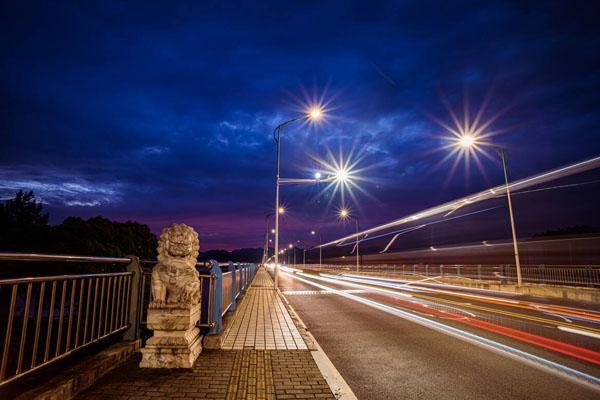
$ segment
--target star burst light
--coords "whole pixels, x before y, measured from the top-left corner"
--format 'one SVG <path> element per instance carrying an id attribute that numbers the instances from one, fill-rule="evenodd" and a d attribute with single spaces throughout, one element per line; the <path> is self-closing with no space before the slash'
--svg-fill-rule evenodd
<path id="1" fill-rule="evenodd" d="M 443 139 L 444 143 L 438 150 L 450 151 L 433 168 L 438 168 L 449 160 L 453 159 L 452 165 L 449 171 L 446 183 L 451 179 L 461 161 L 464 161 L 467 180 L 470 173 L 470 162 L 472 158 L 482 175 L 487 179 L 486 173 L 483 167 L 480 155 L 496 162 L 496 160 L 490 152 L 492 145 L 490 138 L 496 135 L 507 131 L 507 129 L 492 129 L 492 126 L 506 110 L 501 110 L 486 119 L 484 116 L 491 99 L 490 92 L 476 111 L 475 117 L 471 115 L 469 106 L 468 95 L 464 95 L 462 118 L 450 104 L 447 98 L 441 99 L 450 117 L 451 123 L 432 116 L 433 120 L 444 129 Z"/>
<path id="2" fill-rule="evenodd" d="M 357 156 L 355 158 L 353 149 L 346 155 L 342 154 L 341 148 L 337 158 L 328 148 L 326 160 L 315 156 L 310 157 L 318 163 L 322 181 L 325 185 L 316 197 L 320 197 L 330 190 L 332 194 L 329 200 L 328 208 L 338 193 L 342 203 L 345 203 L 347 195 L 357 204 L 356 192 L 360 192 L 369 195 L 361 186 L 361 182 L 367 182 L 367 179 L 361 174 L 370 168 L 358 165 L 363 161 L 363 157 Z"/>
<path id="3" fill-rule="evenodd" d="M 350 216 L 350 212 L 349 209 L 344 206 L 343 205 L 340 209 L 339 207 L 337 214 L 339 219 L 346 220 Z"/>
<path id="4" fill-rule="evenodd" d="M 314 84 L 311 89 L 304 86 L 300 86 L 297 91 L 291 92 L 286 92 L 288 107 L 296 113 L 300 113 L 306 117 L 299 121 L 301 127 L 319 128 L 320 131 L 323 126 L 331 122 L 330 120 L 335 113 L 333 111 L 338 107 L 333 105 L 336 96 L 329 93 L 330 91 L 328 85 L 323 88 L 319 88 Z"/>

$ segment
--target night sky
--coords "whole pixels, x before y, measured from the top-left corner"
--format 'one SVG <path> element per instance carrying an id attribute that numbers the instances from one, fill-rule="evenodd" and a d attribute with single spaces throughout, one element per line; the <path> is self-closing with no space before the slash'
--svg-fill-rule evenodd
<path id="1" fill-rule="evenodd" d="M 465 103 L 472 118 L 482 104 L 487 104 L 481 119 L 494 121 L 485 131 L 497 133 L 489 141 L 507 147 L 511 177 L 516 179 L 600 154 L 600 8 L 595 1 L 529 2 L 372 2 L 360 1 L 244 2 L 56 2 L 4 1 L 0 7 L 0 199 L 11 198 L 18 189 L 32 190 L 44 202 L 54 224 L 70 215 L 146 222 L 156 233 L 174 221 L 190 224 L 200 232 L 202 249 L 262 246 L 265 214 L 273 208 L 275 149 L 272 133 L 277 124 L 298 115 L 315 102 L 325 104 L 325 118 L 320 124 L 294 124 L 282 132 L 282 177 L 311 177 L 320 167 L 316 160 L 347 159 L 358 161 L 355 198 L 346 193 L 344 201 L 365 228 L 502 183 L 501 166 L 495 157 L 460 163 L 452 172 L 453 158 L 443 161 L 450 150 L 442 147 L 449 134 L 438 122 L 453 123 L 446 103 L 463 119 Z M 284 187 L 281 196 L 287 210 L 283 223 L 282 241 L 306 239 L 308 230 L 316 227 L 332 239 L 353 229 L 336 221 L 335 213 L 342 203 L 341 195 L 320 185 Z M 529 221 L 523 203 L 517 216 L 522 235 L 567 224 L 590 222 L 588 211 L 576 209 L 566 219 L 541 217 L 548 226 Z"/>

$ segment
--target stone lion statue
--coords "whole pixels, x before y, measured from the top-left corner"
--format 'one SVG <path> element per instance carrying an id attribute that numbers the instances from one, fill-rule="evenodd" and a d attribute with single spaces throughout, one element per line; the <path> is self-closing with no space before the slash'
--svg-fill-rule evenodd
<path id="1" fill-rule="evenodd" d="M 199 250 L 199 243 L 198 236 L 194 229 L 184 224 L 174 224 L 163 230 L 158 242 L 158 263 L 153 267 L 151 283 L 153 298 L 150 307 L 155 308 L 170 304 L 195 305 L 199 303 L 200 297 L 200 287 L 199 274 L 195 267 Z"/>

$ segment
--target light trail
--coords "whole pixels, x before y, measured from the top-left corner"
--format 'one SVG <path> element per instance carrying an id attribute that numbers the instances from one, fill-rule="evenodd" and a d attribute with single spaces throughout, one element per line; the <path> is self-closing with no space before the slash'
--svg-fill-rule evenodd
<path id="1" fill-rule="evenodd" d="M 395 234 L 393 238 L 389 242 L 385 248 L 379 253 L 385 253 L 400 235 L 403 235 L 426 227 L 437 224 L 478 214 L 499 208 L 497 207 L 490 207 L 484 209 L 471 212 L 457 216 L 442 219 L 413 227 L 406 228 L 374 236 L 365 237 L 359 240 L 361 243 L 366 241 L 373 240 Z M 356 236 L 354 242 L 346 243 L 341 242 L 337 245 L 342 246 L 356 245 Z"/>
<path id="2" fill-rule="evenodd" d="M 498 240 L 493 241 L 487 240 L 480 242 L 471 242 L 457 245 L 439 246 L 436 247 L 436 251 L 447 251 L 464 250 L 469 251 L 484 247 L 506 247 L 514 245 L 512 241 Z M 535 240 L 519 241 L 520 246 L 525 245 L 530 245 L 530 246 L 543 244 L 565 242 L 572 242 L 593 241 L 599 239 L 596 237 L 580 237 L 578 238 L 546 239 L 542 240 Z M 432 252 L 430 246 L 425 248 L 414 248 L 392 253 L 389 253 L 397 256 L 414 257 L 425 255 Z M 378 236 L 380 237 L 389 236 L 389 234 L 383 234 Z M 404 230 L 413 228 L 405 228 Z"/>
<path id="3" fill-rule="evenodd" d="M 345 241 L 356 238 L 357 235 L 362 236 L 368 235 L 415 221 L 421 219 L 452 211 L 465 205 L 497 197 L 506 189 L 506 185 L 500 185 L 495 187 L 455 200 L 409 215 L 385 224 L 381 225 L 350 235 L 316 246 L 316 248 L 336 245 Z M 600 167 L 600 155 L 593 158 L 548 171 L 515 181 L 509 184 L 508 186 L 512 192 L 520 190 L 568 176 Z"/>
<path id="4" fill-rule="evenodd" d="M 323 280 L 323 278 L 302 273 L 290 274 L 284 272 L 284 275 L 321 289 L 335 292 L 335 294 L 399 317 L 478 346 L 537 368 L 544 370 L 560 377 L 588 387 L 600 392 L 600 379 L 591 375 L 518 349 L 466 331 L 431 320 L 385 304 L 342 291 L 298 276 L 299 275 L 312 279 Z"/>
<path id="5" fill-rule="evenodd" d="M 570 327 L 559 326 L 558 329 L 561 330 L 571 333 L 577 334 L 594 338 L 596 339 L 600 339 L 600 334 L 595 334 L 590 332 L 577 329 L 569 328 Z"/>
<path id="6" fill-rule="evenodd" d="M 565 312 L 564 308 L 559 306 L 546 305 L 537 303 L 512 300 L 486 296 L 480 296 L 466 293 L 428 288 L 421 288 L 420 294 L 424 292 L 443 294 L 466 299 L 473 298 L 477 299 L 478 301 L 540 312 L 553 311 L 558 308 Z M 537 322 L 547 324 L 558 327 L 560 326 L 578 329 L 583 331 L 588 332 L 592 335 L 600 335 L 600 330 L 593 328 L 582 327 L 578 325 L 570 324 L 565 324 L 558 321 L 501 310 L 475 305 L 466 305 L 462 303 L 446 299 L 434 298 L 424 295 L 415 294 L 412 296 L 429 300 L 433 300 L 446 303 L 463 306 L 473 309 L 502 314 L 513 317 Z M 367 277 L 363 279 L 359 278 L 355 275 L 349 275 L 353 276 L 352 281 L 365 283 L 370 281 L 374 285 L 379 285 L 400 290 L 405 290 L 406 285 L 390 284 L 383 282 L 379 278 L 371 279 Z M 595 323 L 599 320 L 600 315 L 589 311 L 581 311 L 569 308 L 568 312 L 575 314 L 581 319 L 586 322 Z M 345 274 L 337 278 L 340 279 L 348 279 Z"/>

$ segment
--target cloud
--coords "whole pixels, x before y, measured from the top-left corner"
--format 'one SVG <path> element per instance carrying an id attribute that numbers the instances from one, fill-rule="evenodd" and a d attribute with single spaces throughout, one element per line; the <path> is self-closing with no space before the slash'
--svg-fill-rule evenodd
<path id="1" fill-rule="evenodd" d="M 597 24 L 587 6 L 572 7 L 555 1 L 539 13 L 527 3 L 488 2 L 420 3 L 350 1 L 339 3 L 293 5 L 274 1 L 259 8 L 252 4 L 147 4 L 142 10 L 132 2 L 109 6 L 104 2 L 50 4 L 13 2 L 5 8 L 0 41 L 0 196 L 7 198 L 19 189 L 33 190 L 59 215 L 94 213 L 125 219 L 172 221 L 214 215 L 214 223 L 203 229 L 219 232 L 220 244 L 250 243 L 273 201 L 275 150 L 272 133 L 276 125 L 303 112 L 301 103 L 323 96 L 330 101 L 327 118 L 318 125 L 296 124 L 285 127 L 282 142 L 282 174 L 301 177 L 314 167 L 307 154 L 325 157 L 327 150 L 360 153 L 369 167 L 366 184 L 381 203 L 416 208 L 424 199 L 469 190 L 461 179 L 446 191 L 442 190 L 446 174 L 429 171 L 445 154 L 433 151 L 439 145 L 433 125 L 424 112 L 444 116 L 440 92 L 459 107 L 467 87 L 474 105 L 493 87 L 493 106 L 511 108 L 501 122 L 514 128 L 498 138 L 511 149 L 511 172 L 521 176 L 598 153 L 598 74 L 600 59 L 595 49 L 600 45 Z M 286 187 L 281 195 L 307 220 L 318 221 L 325 211 L 315 199 L 315 187 Z M 396 206 L 363 217 L 362 224 L 396 218 L 401 212 Z M 227 230 L 234 220 L 250 217 L 243 231 Z M 376 203 L 359 195 L 358 200 L 365 209 Z M 479 176 L 470 185 L 486 185 Z"/>
<path id="2" fill-rule="evenodd" d="M 91 182 L 74 175 L 54 171 L 48 176 L 43 177 L 14 170 L 0 169 L 0 200 L 13 198 L 15 193 L 20 190 L 29 191 L 34 191 L 37 199 L 48 206 L 85 207 L 95 207 L 113 205 L 122 201 L 122 185 L 117 183 L 109 183 Z"/>

